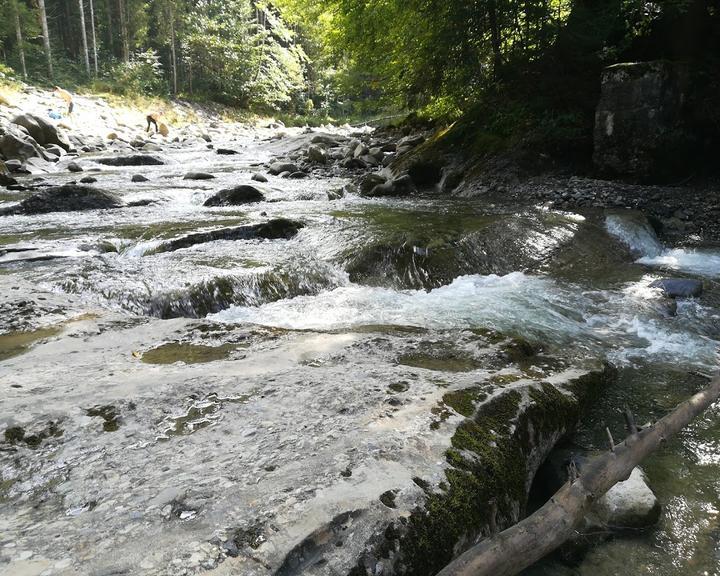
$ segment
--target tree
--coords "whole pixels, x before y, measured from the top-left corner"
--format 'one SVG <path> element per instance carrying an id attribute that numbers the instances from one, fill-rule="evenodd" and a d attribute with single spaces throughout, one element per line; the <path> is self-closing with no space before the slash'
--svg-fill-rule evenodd
<path id="1" fill-rule="evenodd" d="M 46 56 L 48 69 L 48 76 L 51 81 L 54 77 L 51 47 L 49 33 L 45 0 L 37 0 L 39 12 L 40 22 L 42 30 L 44 48 Z"/>
<path id="2" fill-rule="evenodd" d="M 92 46 L 93 50 L 94 76 L 97 76 L 98 72 L 98 55 L 96 39 L 96 26 L 95 21 L 94 2 L 93 0 L 89 0 L 90 14 Z"/>
<path id="3" fill-rule="evenodd" d="M 80 16 L 80 23 L 81 35 L 83 54 L 86 71 L 89 77 L 91 72 L 90 67 L 88 46 L 86 28 L 84 7 L 83 0 L 78 0 L 78 4 Z"/>
<path id="4" fill-rule="evenodd" d="M 17 0 L 10 0 L 11 7 L 15 24 L 16 38 L 23 77 L 27 80 L 27 70 L 25 56 L 24 43 L 19 10 Z"/>

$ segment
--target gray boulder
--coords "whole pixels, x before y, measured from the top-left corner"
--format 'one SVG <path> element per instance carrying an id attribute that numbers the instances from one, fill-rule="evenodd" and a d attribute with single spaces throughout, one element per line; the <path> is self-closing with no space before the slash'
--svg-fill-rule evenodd
<path id="1" fill-rule="evenodd" d="M 190 172 L 184 175 L 184 180 L 208 180 L 216 178 L 214 175 L 208 173 L 196 172 Z"/>
<path id="2" fill-rule="evenodd" d="M 131 182 L 136 183 L 140 183 L 149 181 L 149 179 L 143 175 L 139 174 L 136 174 L 131 177 Z"/>
<path id="3" fill-rule="evenodd" d="M 262 174 L 258 173 L 254 173 L 251 178 L 251 180 L 263 183 L 267 183 L 268 181 L 267 177 Z"/>
<path id="4" fill-rule="evenodd" d="M 69 172 L 77 173 L 79 172 L 83 172 L 83 169 L 77 162 L 73 161 L 68 164 L 67 168 Z"/>
<path id="5" fill-rule="evenodd" d="M 368 173 L 359 178 L 357 184 L 362 195 L 367 194 L 376 186 L 385 183 L 387 179 L 382 174 L 376 173 Z"/>
<path id="6" fill-rule="evenodd" d="M 208 199 L 203 205 L 208 207 L 231 206 L 265 201 L 265 197 L 258 189 L 248 185 L 240 185 L 233 188 L 225 189 L 220 191 Z"/>
<path id="7" fill-rule="evenodd" d="M 0 215 L 10 215 L 19 214 L 30 215 L 57 212 L 64 212 L 103 209 L 112 209 L 122 207 L 122 202 L 117 195 L 100 189 L 77 185 L 67 184 L 68 185 L 49 187 L 35 194 L 24 200 L 17 205 L 6 208 L 0 211 Z"/>
<path id="8" fill-rule="evenodd" d="M 0 126 L 0 155 L 9 160 L 17 160 L 25 162 L 31 158 L 39 157 L 47 160 L 48 156 L 38 143 L 26 131 L 15 125 L 8 125 L 6 126 Z"/>
<path id="9" fill-rule="evenodd" d="M 620 482 L 614 486 L 593 505 L 593 511 L 604 524 L 615 528 L 628 529 L 635 529 L 649 527 L 656 523 L 660 515 L 661 507 L 657 498 L 646 482 L 645 476 L 641 469 L 636 467 L 626 481 Z"/>
<path id="10" fill-rule="evenodd" d="M 269 174 L 277 176 L 285 172 L 294 173 L 299 171 L 298 166 L 293 163 L 289 162 L 275 162 L 270 165 L 268 170 Z"/>
<path id="11" fill-rule="evenodd" d="M 326 134 L 316 134 L 311 140 L 311 144 L 320 144 L 332 148 L 340 146 L 338 139 Z"/>
<path id="12" fill-rule="evenodd" d="M 58 131 L 55 126 L 43 118 L 29 114 L 22 114 L 13 118 L 12 123 L 21 126 L 26 129 L 29 135 L 41 146 L 58 145 L 66 151 L 69 151 L 71 147 L 70 143 L 64 135 Z"/>
<path id="13" fill-rule="evenodd" d="M 701 281 L 692 279 L 675 279 L 669 278 L 655 281 L 650 286 L 661 289 L 665 295 L 671 298 L 683 298 L 698 297 L 702 295 L 703 291 L 703 284 Z"/>
<path id="14" fill-rule="evenodd" d="M 307 155 L 309 160 L 316 163 L 321 164 L 327 164 L 327 154 L 325 150 L 319 146 L 315 145 L 311 145 L 308 149 Z"/>

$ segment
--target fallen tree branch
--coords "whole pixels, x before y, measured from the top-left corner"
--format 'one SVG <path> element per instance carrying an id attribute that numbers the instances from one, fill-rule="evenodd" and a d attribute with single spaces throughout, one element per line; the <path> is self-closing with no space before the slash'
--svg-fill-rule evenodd
<path id="1" fill-rule="evenodd" d="M 626 480 L 637 465 L 669 438 L 681 430 L 720 397 L 720 376 L 716 376 L 708 387 L 680 405 L 654 425 L 633 432 L 621 443 L 613 446 L 610 451 L 589 460 L 583 467 L 580 476 L 573 482 L 568 482 L 539 510 L 517 524 L 469 549 L 441 571 L 437 576 L 512 576 L 533 564 L 560 546 L 574 534 L 576 528 L 592 504 L 617 483 Z"/>

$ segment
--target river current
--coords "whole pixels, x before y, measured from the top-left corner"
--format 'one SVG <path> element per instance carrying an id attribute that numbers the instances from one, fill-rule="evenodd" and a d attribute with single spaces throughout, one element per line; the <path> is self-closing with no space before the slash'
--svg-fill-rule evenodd
<path id="1" fill-rule="evenodd" d="M 633 213 L 565 213 L 534 206 L 517 209 L 477 200 L 432 197 L 369 200 L 351 194 L 330 202 L 327 193 L 344 185 L 343 179 L 271 180 L 260 185 L 267 201 L 242 207 L 204 208 L 202 203 L 220 188 L 247 182 L 257 165 L 270 159 L 270 154 L 250 138 L 226 144 L 240 149 L 240 155 L 222 158 L 203 148 L 165 152 L 169 164 L 138 169 L 149 181 L 130 184 L 131 170 L 101 168 L 98 186 L 120 194 L 125 201 L 152 200 L 146 207 L 0 218 L 0 291 L 10 291 L 21 279 L 25 286 L 33 285 L 93 309 L 107 309 L 131 318 L 205 318 L 231 326 L 255 326 L 332 335 L 373 326 L 426 330 L 451 340 L 454 334 L 469 329 L 490 329 L 519 336 L 568 357 L 601 357 L 619 368 L 620 380 L 604 393 L 581 424 L 574 441 L 588 448 L 605 448 L 604 426 L 622 430 L 620 408 L 630 405 L 641 422 L 657 418 L 702 386 L 702 375 L 716 369 L 720 330 L 720 249 L 665 246 L 645 220 Z M 532 574 L 577 574 L 720 575 L 720 408 L 715 406 L 642 466 L 664 509 L 659 524 L 646 532 L 620 535 L 598 545 L 575 567 L 546 563 L 533 569 Z M 301 221 L 306 226 L 291 240 L 211 241 L 168 252 L 160 249 L 169 241 L 191 233 L 260 222 L 280 217 Z M 706 289 L 701 298 L 678 300 L 676 311 L 651 283 L 663 276 L 702 279 Z M 214 173 L 216 179 L 199 182 L 181 180 L 187 169 Z M 0 195 L 1 205 L 22 199 L 22 193 Z M 0 350 L 0 373 L 12 350 Z M 75 179 L 70 173 L 50 177 L 58 183 Z"/>

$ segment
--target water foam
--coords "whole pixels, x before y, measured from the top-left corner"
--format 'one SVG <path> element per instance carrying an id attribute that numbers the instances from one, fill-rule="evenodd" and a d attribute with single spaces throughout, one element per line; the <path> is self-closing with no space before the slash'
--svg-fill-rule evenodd
<path id="1" fill-rule="evenodd" d="M 683 323 L 694 322 L 691 317 L 670 321 L 636 295 L 622 291 L 585 293 L 572 286 L 564 286 L 548 278 L 515 272 L 504 276 L 463 276 L 446 286 L 429 291 L 404 291 L 356 285 L 343 286 L 314 295 L 276 301 L 257 307 L 235 306 L 209 317 L 213 319 L 233 323 L 251 323 L 290 329 L 334 330 L 373 325 L 401 325 L 435 329 L 492 328 L 504 333 L 519 334 L 561 347 L 570 345 L 602 353 L 624 365 L 642 357 L 661 362 L 708 365 L 714 362 L 714 350 L 718 343 L 688 329 Z"/>
<path id="2" fill-rule="evenodd" d="M 609 215 L 606 219 L 606 227 L 609 233 L 616 237 L 633 251 L 639 257 L 637 262 L 644 265 L 674 271 L 685 272 L 711 278 L 720 278 L 720 252 L 708 249 L 685 249 L 681 248 L 669 249 L 663 246 L 646 220 L 632 214 L 625 215 Z"/>

